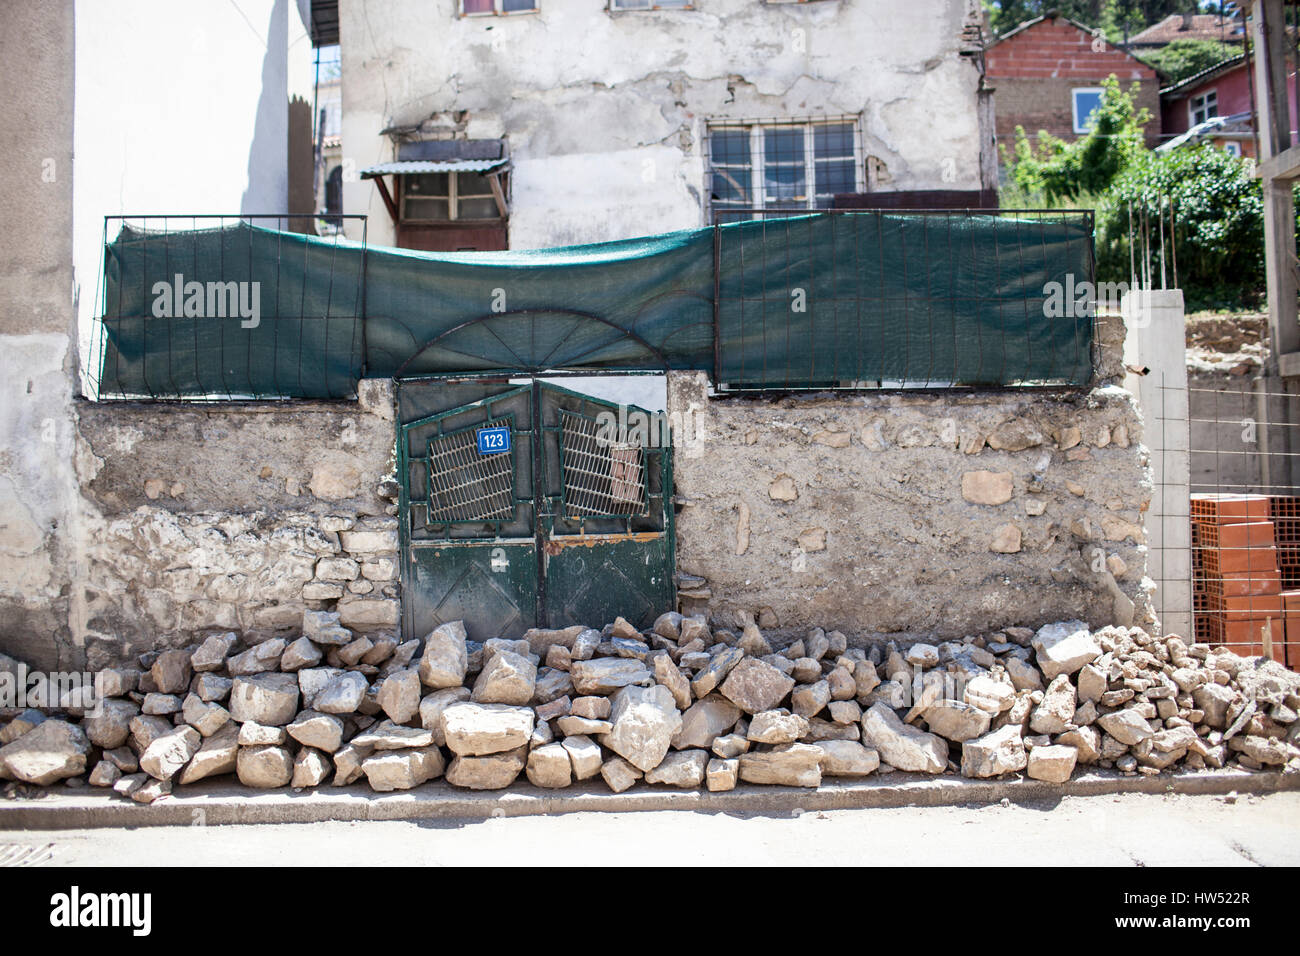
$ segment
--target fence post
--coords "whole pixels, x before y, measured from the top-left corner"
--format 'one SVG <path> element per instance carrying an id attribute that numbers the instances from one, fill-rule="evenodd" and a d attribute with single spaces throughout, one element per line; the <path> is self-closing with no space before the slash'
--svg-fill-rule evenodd
<path id="1" fill-rule="evenodd" d="M 1154 494 L 1146 517 L 1149 576 L 1156 586 L 1154 604 L 1163 634 L 1176 634 L 1193 640 L 1192 609 L 1190 501 L 1190 428 L 1183 291 L 1139 289 L 1125 292 L 1120 304 L 1127 331 L 1124 352 L 1127 367 L 1148 369 L 1147 375 L 1128 374 L 1124 386 L 1136 396 L 1144 419 L 1143 441 L 1149 452 Z"/>

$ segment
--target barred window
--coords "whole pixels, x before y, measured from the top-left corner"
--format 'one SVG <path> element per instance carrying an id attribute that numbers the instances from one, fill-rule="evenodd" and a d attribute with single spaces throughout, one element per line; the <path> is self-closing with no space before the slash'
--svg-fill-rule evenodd
<path id="1" fill-rule="evenodd" d="M 460 0 L 460 15 L 465 16 L 481 16 L 504 15 L 515 13 L 535 12 L 537 8 L 537 0 Z"/>
<path id="2" fill-rule="evenodd" d="M 645 11 L 673 9 L 677 10 L 688 9 L 694 9 L 695 5 L 693 0 L 609 0 L 609 10 L 614 11 Z"/>
<path id="3" fill-rule="evenodd" d="M 833 207 L 835 195 L 864 191 L 865 181 L 863 160 L 855 118 L 814 121 L 720 122 L 709 125 L 711 211 L 715 222 L 749 218 L 758 210 L 808 210 Z"/>

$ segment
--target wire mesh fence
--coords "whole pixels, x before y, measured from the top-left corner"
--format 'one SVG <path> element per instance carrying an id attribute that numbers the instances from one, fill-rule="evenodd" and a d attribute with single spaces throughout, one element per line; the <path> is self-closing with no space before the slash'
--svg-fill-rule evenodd
<path id="1" fill-rule="evenodd" d="M 299 216 L 279 215 L 162 215 L 105 217 L 104 258 L 85 376 L 87 398 L 208 401 L 248 399 L 355 398 L 357 381 L 364 375 L 365 216 Z M 360 242 L 344 239 L 340 227 L 350 220 L 359 224 Z M 323 220 L 336 228 L 325 238 L 314 235 Z"/>
<path id="2" fill-rule="evenodd" d="M 1157 608 L 1167 632 L 1180 632 L 1184 621 L 1196 641 L 1223 645 L 1244 656 L 1265 655 L 1293 669 L 1300 669 L 1300 394 L 1285 390 L 1278 380 L 1262 380 L 1160 388 L 1172 403 L 1186 393 L 1186 417 L 1145 438 L 1163 480 L 1157 486 L 1159 522 L 1149 522 Z"/>

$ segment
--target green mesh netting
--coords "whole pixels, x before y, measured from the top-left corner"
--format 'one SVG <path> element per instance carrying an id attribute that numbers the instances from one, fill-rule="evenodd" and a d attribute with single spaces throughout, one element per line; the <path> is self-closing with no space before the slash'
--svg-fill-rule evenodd
<path id="1" fill-rule="evenodd" d="M 219 229 L 155 232 L 124 227 L 106 250 L 102 333 L 95 365 L 101 397 L 352 397 L 359 378 L 492 370 L 716 368 L 721 385 L 740 388 L 1086 384 L 1091 372 L 1091 321 L 1087 315 L 1052 317 L 1045 308 L 1045 283 L 1091 280 L 1093 256 L 1089 219 L 1062 217 L 849 213 L 739 223 L 630 240 L 536 251 L 430 253 L 385 249 L 238 224 Z"/>

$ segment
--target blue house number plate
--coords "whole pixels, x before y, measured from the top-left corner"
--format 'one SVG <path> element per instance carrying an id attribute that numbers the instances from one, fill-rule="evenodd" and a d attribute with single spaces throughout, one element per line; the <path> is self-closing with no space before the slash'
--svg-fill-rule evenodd
<path id="1" fill-rule="evenodd" d="M 478 454 L 483 455 L 493 454 L 510 451 L 511 446 L 511 433 L 509 427 L 502 426 L 479 429 L 476 433 Z"/>

